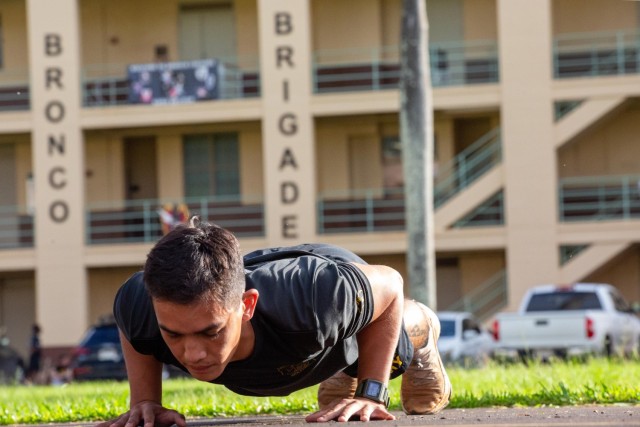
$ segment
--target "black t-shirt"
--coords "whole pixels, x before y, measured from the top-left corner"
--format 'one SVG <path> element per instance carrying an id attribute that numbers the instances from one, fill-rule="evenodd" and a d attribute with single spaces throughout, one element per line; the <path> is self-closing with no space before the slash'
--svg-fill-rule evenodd
<path id="1" fill-rule="evenodd" d="M 349 261 L 364 263 L 359 257 L 344 249 L 328 245 L 301 245 L 295 247 L 270 249 L 252 252 L 244 257 L 247 289 L 254 288 L 260 292 L 252 323 L 255 333 L 255 346 L 253 354 L 247 359 L 229 363 L 222 375 L 211 382 L 221 384 L 239 394 L 261 396 L 285 395 L 320 382 L 357 361 L 358 353 L 356 334 L 371 321 L 373 310 L 373 299 L 367 277 Z M 141 272 L 133 275 L 119 290 L 114 305 L 114 314 L 119 327 L 137 352 L 154 355 L 160 361 L 183 368 L 171 353 L 161 336 L 151 301 L 144 287 L 142 276 Z"/>

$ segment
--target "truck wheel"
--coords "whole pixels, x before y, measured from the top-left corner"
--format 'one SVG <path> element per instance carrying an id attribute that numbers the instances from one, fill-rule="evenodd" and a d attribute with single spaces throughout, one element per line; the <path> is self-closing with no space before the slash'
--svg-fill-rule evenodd
<path id="1" fill-rule="evenodd" d="M 604 355 L 609 358 L 611 358 L 612 357 L 614 353 L 613 348 L 613 344 L 610 336 L 606 336 L 605 338 L 604 347 Z"/>
<path id="2" fill-rule="evenodd" d="M 518 356 L 521 362 L 525 365 L 529 365 L 530 362 L 533 356 L 531 352 L 526 350 L 518 350 Z"/>

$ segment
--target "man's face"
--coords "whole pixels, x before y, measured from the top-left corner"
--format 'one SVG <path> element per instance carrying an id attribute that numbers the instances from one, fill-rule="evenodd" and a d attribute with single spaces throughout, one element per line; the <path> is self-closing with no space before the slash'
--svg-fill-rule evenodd
<path id="1" fill-rule="evenodd" d="M 162 336 L 173 354 L 194 378 L 203 381 L 210 381 L 221 375 L 228 363 L 234 360 L 234 356 L 240 341 L 243 318 L 244 303 L 240 303 L 235 309 L 228 310 L 211 303 L 198 302 L 190 305 L 184 305 L 155 299 L 153 303 Z"/>

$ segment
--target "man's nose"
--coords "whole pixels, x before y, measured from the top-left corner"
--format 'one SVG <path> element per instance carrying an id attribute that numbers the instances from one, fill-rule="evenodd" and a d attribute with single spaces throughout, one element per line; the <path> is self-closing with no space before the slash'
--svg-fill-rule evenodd
<path id="1" fill-rule="evenodd" d="M 187 339 L 185 343 L 184 350 L 184 358 L 186 363 L 191 364 L 196 363 L 202 360 L 206 357 L 206 351 L 204 347 L 195 339 Z"/>

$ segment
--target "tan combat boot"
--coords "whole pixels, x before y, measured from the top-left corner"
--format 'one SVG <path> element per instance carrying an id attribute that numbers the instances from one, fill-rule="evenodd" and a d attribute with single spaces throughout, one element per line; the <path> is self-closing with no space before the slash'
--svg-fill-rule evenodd
<path id="1" fill-rule="evenodd" d="M 341 371 L 324 381 L 319 386 L 317 396 L 320 410 L 324 409 L 335 400 L 340 399 L 353 397 L 357 386 L 357 379 L 353 378 Z"/>
<path id="2" fill-rule="evenodd" d="M 422 347 L 414 350 L 413 361 L 402 376 L 401 391 L 401 396 L 404 413 L 412 415 L 436 414 L 448 405 L 452 389 L 450 381 L 447 375 L 436 344 L 440 334 L 440 323 L 435 313 L 419 302 L 419 307 L 424 311 L 429 329 L 429 337 L 426 344 Z"/>

